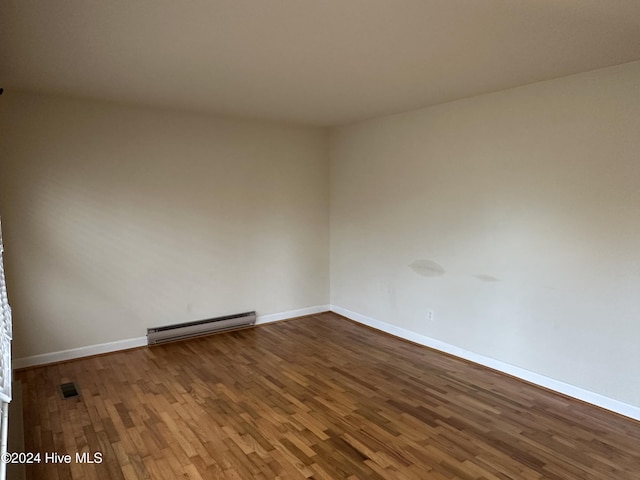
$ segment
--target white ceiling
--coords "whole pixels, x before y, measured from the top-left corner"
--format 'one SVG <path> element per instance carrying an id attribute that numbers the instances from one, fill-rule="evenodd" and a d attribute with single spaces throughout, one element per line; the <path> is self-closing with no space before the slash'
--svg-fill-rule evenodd
<path id="1" fill-rule="evenodd" d="M 143 104 L 320 125 L 341 124 L 640 59 L 640 0 L 101 0 L 66 0 L 52 1 L 0 0 L 0 85 L 6 89 L 80 96 Z"/>

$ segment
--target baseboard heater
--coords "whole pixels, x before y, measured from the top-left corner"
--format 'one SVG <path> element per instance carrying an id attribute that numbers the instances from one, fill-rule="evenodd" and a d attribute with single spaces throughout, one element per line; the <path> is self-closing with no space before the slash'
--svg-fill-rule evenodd
<path id="1" fill-rule="evenodd" d="M 256 312 L 252 311 L 243 313 L 196 321 L 147 329 L 147 335 L 148 345 L 151 345 L 194 337 L 254 325 L 256 321 Z"/>

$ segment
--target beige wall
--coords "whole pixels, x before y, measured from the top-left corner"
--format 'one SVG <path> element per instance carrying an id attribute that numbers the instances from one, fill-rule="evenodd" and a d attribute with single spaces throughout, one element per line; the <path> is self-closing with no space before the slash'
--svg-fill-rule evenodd
<path id="1" fill-rule="evenodd" d="M 106 103 L 5 93 L 0 100 L 0 212 L 3 216 L 9 293 L 15 316 L 15 358 L 143 336 L 147 327 L 252 309 L 266 315 L 328 303 L 331 266 L 331 304 L 640 407 L 640 204 L 640 62 L 633 63 L 333 129 L 329 150 L 325 130 L 120 106 Z M 331 221 L 329 229 L 329 156 L 331 160 Z"/>
<path id="2" fill-rule="evenodd" d="M 8 287 L 15 321 L 14 357 L 18 358 L 145 335 L 147 327 L 255 309 L 263 315 L 328 303 L 328 191 L 327 132 L 323 130 L 125 107 L 112 104 L 6 93 L 0 100 L 0 211 L 3 217 Z"/>
<path id="3" fill-rule="evenodd" d="M 331 303 L 363 315 L 640 407 L 640 151 L 640 62 L 623 65 L 338 128 L 331 138 Z M 426 320 L 429 308 L 435 312 L 433 321 Z"/>

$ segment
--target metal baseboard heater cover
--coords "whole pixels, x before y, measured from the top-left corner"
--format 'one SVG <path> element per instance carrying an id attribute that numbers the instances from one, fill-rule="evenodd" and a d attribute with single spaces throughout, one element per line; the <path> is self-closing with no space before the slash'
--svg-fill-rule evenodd
<path id="1" fill-rule="evenodd" d="M 151 345 L 194 337 L 254 325 L 256 321 L 256 311 L 241 313 L 209 319 L 190 322 L 147 329 L 147 344 Z"/>

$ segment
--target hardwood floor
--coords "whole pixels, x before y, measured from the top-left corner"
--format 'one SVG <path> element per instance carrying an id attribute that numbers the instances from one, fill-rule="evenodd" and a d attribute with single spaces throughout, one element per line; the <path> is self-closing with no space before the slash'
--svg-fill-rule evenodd
<path id="1" fill-rule="evenodd" d="M 360 326 L 330 313 L 156 347 L 133 350 L 16 372 L 23 385 L 26 451 L 71 454 L 71 464 L 38 464 L 27 467 L 27 479 L 304 479 L 369 479 L 428 480 L 640 479 L 640 423 L 535 387 L 500 374 Z M 70 381 L 77 383 L 81 396 L 63 400 L 57 386 Z M 102 453 L 102 464 L 75 463 L 75 452 Z"/>

